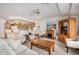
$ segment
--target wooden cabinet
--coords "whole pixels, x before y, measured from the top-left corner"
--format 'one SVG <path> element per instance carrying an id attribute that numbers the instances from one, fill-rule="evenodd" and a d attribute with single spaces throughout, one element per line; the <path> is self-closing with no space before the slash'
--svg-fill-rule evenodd
<path id="1" fill-rule="evenodd" d="M 58 35 L 59 42 L 60 41 L 65 43 L 66 41 L 66 38 L 69 36 L 62 34 Z"/>
<path id="2" fill-rule="evenodd" d="M 5 24 L 5 29 L 11 29 L 11 26 L 16 26 L 20 29 L 25 29 L 34 28 L 35 27 L 35 23 L 33 22 L 27 22 L 26 20 L 24 24 L 23 22 L 25 21 L 19 20 L 19 23 L 17 23 L 14 21 L 7 21 Z"/>
<path id="3" fill-rule="evenodd" d="M 70 38 L 74 38 L 76 35 L 76 19 L 74 18 L 70 18 L 69 23 L 69 30 L 68 28 L 69 36 Z"/>
<path id="4" fill-rule="evenodd" d="M 58 36 L 58 40 L 62 42 L 66 42 L 66 38 L 74 38 L 76 35 L 76 18 L 70 18 L 69 16 L 69 18 L 62 20 L 58 21 L 58 33 L 59 31 Z"/>

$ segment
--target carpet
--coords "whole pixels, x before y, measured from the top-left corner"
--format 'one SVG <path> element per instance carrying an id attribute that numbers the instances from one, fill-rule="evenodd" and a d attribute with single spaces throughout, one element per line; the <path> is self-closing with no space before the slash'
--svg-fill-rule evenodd
<path id="1" fill-rule="evenodd" d="M 57 40 L 55 40 L 55 47 L 54 52 L 52 51 L 51 55 L 78 55 L 79 54 L 79 50 L 73 49 L 74 48 L 69 48 L 69 52 L 67 54 L 66 49 L 67 51 L 66 47 L 67 46 L 63 43 Z M 33 46 L 33 49 L 31 49 L 41 55 L 48 55 L 48 51 L 46 51 L 44 50 Z M 31 48 L 30 41 L 27 41 L 24 45 L 28 47 L 30 49 Z"/>

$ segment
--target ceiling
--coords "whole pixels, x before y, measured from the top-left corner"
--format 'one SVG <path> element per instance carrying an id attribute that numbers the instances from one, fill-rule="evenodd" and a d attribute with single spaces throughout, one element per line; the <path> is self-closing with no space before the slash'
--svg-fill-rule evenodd
<path id="1" fill-rule="evenodd" d="M 24 17 L 30 19 L 43 18 L 50 17 L 63 16 L 70 16 L 68 15 L 73 16 L 78 16 L 79 14 L 79 4 L 77 3 L 0 3 L 0 17 L 3 18 L 8 18 L 10 16 L 17 16 Z M 36 14 L 35 11 L 36 13 L 35 9 L 36 10 L 39 9 L 40 14 Z"/>

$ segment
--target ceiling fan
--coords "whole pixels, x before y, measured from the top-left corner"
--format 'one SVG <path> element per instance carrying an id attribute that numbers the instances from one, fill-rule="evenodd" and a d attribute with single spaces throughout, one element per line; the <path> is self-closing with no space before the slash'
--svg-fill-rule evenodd
<path id="1" fill-rule="evenodd" d="M 40 10 L 38 9 L 36 9 L 36 14 L 40 14 Z"/>
<path id="2" fill-rule="evenodd" d="M 38 9 L 34 9 L 31 13 L 32 16 L 39 15 L 40 15 L 40 10 Z"/>

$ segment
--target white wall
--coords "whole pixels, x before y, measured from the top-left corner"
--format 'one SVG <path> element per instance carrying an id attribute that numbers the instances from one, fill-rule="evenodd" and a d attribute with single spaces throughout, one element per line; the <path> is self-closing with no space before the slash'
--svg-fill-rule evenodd
<path id="1" fill-rule="evenodd" d="M 5 37 L 5 33 L 4 32 L 5 28 L 4 30 L 4 23 L 5 23 L 4 19 L 0 19 L 0 37 Z"/>
<path id="2" fill-rule="evenodd" d="M 78 16 L 77 23 L 77 34 L 79 34 L 79 18 Z"/>
<path id="3" fill-rule="evenodd" d="M 50 18 L 43 19 L 39 19 L 35 20 L 36 22 L 35 21 L 36 27 L 39 26 L 40 26 L 40 34 L 44 34 L 46 30 L 46 25 L 47 21 L 51 21 L 52 23 L 57 25 L 56 27 L 57 29 L 58 27 L 57 28 L 58 24 L 57 26 L 58 22 L 57 23 L 58 19 L 57 17 L 52 18 L 54 17 L 50 17 Z M 58 30 L 59 29 L 55 30 L 58 31 Z"/>
<path id="4" fill-rule="evenodd" d="M 78 20 L 78 35 L 79 33 L 79 18 Z"/>
<path id="5" fill-rule="evenodd" d="M 76 17 L 76 23 L 77 35 L 79 34 L 79 17 Z"/>

